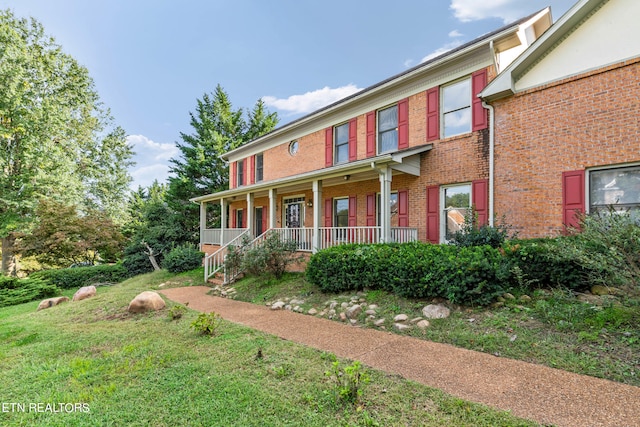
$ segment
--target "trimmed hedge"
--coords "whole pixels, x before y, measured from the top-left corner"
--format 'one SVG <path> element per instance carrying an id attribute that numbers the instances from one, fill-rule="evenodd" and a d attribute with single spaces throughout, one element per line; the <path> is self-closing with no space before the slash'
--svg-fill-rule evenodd
<path id="1" fill-rule="evenodd" d="M 451 245 L 437 245 L 415 242 L 405 244 L 341 245 L 318 252 L 311 257 L 307 267 L 307 277 L 310 282 L 320 287 L 323 292 L 340 292 L 364 289 L 383 289 L 401 296 L 412 298 L 422 298 L 443 297 L 455 303 L 477 305 L 485 305 L 504 292 L 510 279 L 509 266 L 500 250 L 485 246 L 460 247 Z"/>
<path id="2" fill-rule="evenodd" d="M 43 280 L 30 278 L 26 279 L 21 279 L 10 277 L 0 276 L 0 307 L 15 305 L 39 299 L 51 297 L 59 294 L 60 290 L 54 285 L 48 283 Z"/>
<path id="3" fill-rule="evenodd" d="M 43 270 L 31 274 L 30 278 L 37 279 L 41 279 L 51 284 L 64 289 L 77 288 L 90 285 L 97 283 L 117 283 L 131 277 L 128 271 L 120 264 L 102 265 L 86 267 L 69 268 L 54 270 Z"/>

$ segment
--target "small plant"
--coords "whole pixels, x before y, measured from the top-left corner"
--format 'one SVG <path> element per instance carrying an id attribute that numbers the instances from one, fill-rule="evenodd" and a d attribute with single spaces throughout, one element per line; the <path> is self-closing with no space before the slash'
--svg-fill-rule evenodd
<path id="1" fill-rule="evenodd" d="M 325 372 L 325 376 L 329 377 L 333 382 L 335 386 L 336 400 L 353 404 L 357 404 L 363 394 L 362 386 L 369 382 L 370 378 L 367 372 L 363 370 L 361 363 L 355 360 L 351 365 L 342 368 L 339 361 L 335 360 L 332 364 L 332 369 Z"/>
<path id="2" fill-rule="evenodd" d="M 454 233 L 450 242 L 461 247 L 489 245 L 494 248 L 500 248 L 509 237 L 511 226 L 504 224 L 504 218 L 494 226 L 484 225 L 478 226 L 477 212 L 471 211 L 465 215 L 465 220 L 461 230 Z"/>
<path id="3" fill-rule="evenodd" d="M 168 315 L 171 321 L 172 320 L 177 320 L 181 318 L 183 318 L 182 317 L 186 311 L 186 307 L 182 305 L 173 305 L 168 311 Z"/>
<path id="4" fill-rule="evenodd" d="M 209 313 L 200 313 L 196 319 L 191 323 L 191 327 L 201 334 L 211 336 L 215 335 L 217 330 L 220 325 L 222 320 L 220 316 L 214 312 Z"/>

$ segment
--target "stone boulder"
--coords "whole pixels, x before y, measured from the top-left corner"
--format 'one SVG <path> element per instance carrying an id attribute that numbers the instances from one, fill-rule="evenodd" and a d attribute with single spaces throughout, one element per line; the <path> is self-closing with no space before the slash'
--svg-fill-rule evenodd
<path id="1" fill-rule="evenodd" d="M 362 311 L 362 307 L 358 305 L 354 305 L 347 309 L 346 313 L 345 313 L 347 318 L 352 319 L 357 319 L 360 314 Z"/>
<path id="2" fill-rule="evenodd" d="M 69 298 L 65 296 L 60 296 L 62 297 L 55 297 L 46 299 L 41 302 L 38 306 L 37 311 L 48 308 L 52 307 L 61 303 L 69 301 Z"/>
<path id="3" fill-rule="evenodd" d="M 72 299 L 72 301 L 78 301 L 86 299 L 95 296 L 97 291 L 95 286 L 92 285 L 90 286 L 81 287 L 74 295 Z"/>
<path id="4" fill-rule="evenodd" d="M 141 313 L 149 311 L 155 311 L 163 309 L 165 307 L 165 303 L 161 296 L 157 293 L 152 291 L 144 291 L 135 297 L 130 303 L 127 310 L 131 313 Z"/>
<path id="5" fill-rule="evenodd" d="M 424 317 L 428 319 L 432 319 L 447 318 L 450 314 L 450 310 L 442 304 L 431 304 L 424 307 L 422 311 Z"/>

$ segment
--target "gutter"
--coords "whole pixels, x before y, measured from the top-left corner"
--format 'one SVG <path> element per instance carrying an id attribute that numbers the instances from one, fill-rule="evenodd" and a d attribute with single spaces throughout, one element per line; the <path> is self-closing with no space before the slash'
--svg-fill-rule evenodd
<path id="1" fill-rule="evenodd" d="M 495 116 L 494 107 L 483 100 L 481 105 L 489 110 L 489 185 L 489 226 L 494 227 L 494 161 L 495 141 L 494 137 L 495 127 L 494 123 L 495 121 Z"/>

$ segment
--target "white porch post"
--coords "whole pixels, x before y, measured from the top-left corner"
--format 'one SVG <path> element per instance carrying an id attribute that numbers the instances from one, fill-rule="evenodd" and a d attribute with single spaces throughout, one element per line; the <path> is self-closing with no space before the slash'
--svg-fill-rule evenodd
<path id="1" fill-rule="evenodd" d="M 224 246 L 225 242 L 225 232 L 227 221 L 227 206 L 226 201 L 223 197 L 220 201 L 221 209 L 221 225 L 220 242 L 220 246 Z"/>
<path id="2" fill-rule="evenodd" d="M 200 205 L 200 250 L 202 250 L 204 243 L 204 238 L 206 227 L 206 217 L 207 203 L 205 202 L 201 202 Z"/>
<path id="3" fill-rule="evenodd" d="M 254 213 L 254 194 L 252 193 L 248 193 L 246 197 L 247 201 L 247 228 L 249 229 L 249 233 L 252 239 L 254 236 L 254 219 L 253 221 Z"/>
<path id="4" fill-rule="evenodd" d="M 320 230 L 321 218 L 322 196 L 322 180 L 313 181 L 313 224 L 312 247 L 312 252 L 315 253 L 321 246 L 321 235 Z"/>
<path id="5" fill-rule="evenodd" d="M 277 210 L 277 189 L 271 188 L 269 191 L 269 229 L 277 228 L 276 218 Z"/>
<path id="6" fill-rule="evenodd" d="M 383 169 L 379 170 L 381 201 L 381 242 L 391 242 L 391 215 L 390 198 L 391 190 L 392 172 L 391 168 L 388 166 Z"/>

